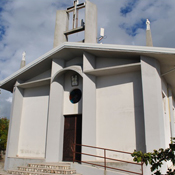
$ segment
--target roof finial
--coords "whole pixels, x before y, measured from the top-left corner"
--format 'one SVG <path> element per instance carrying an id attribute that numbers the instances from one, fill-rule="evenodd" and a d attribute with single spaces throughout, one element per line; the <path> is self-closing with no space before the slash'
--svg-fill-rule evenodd
<path id="1" fill-rule="evenodd" d="M 25 57 L 26 55 L 25 50 L 22 55 L 22 58 L 20 68 L 23 68 L 24 67 L 26 62 L 25 61 Z"/>
<path id="2" fill-rule="evenodd" d="M 150 30 L 150 22 L 147 18 L 146 23 L 147 27 L 146 30 Z"/>
<path id="3" fill-rule="evenodd" d="M 150 22 L 147 18 L 146 23 L 146 46 L 153 46 L 152 39 L 151 31 L 150 26 Z"/>
<path id="4" fill-rule="evenodd" d="M 25 60 L 25 56 L 26 56 L 25 50 L 22 55 L 22 60 L 26 61 Z"/>

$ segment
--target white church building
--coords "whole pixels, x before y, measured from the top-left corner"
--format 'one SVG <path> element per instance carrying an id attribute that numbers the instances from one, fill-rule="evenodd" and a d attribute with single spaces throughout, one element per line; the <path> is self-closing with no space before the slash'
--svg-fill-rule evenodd
<path id="1" fill-rule="evenodd" d="M 4 89 L 13 93 L 13 98 L 6 156 L 5 169 L 9 169 L 19 165 L 32 162 L 50 162 L 73 161 L 73 157 L 74 143 L 85 145 L 129 152 L 137 151 L 150 152 L 156 149 L 163 148 L 167 148 L 170 142 L 170 138 L 175 136 L 174 126 L 175 106 L 174 95 L 175 97 L 175 49 L 169 48 L 152 47 L 151 33 L 149 23 L 147 23 L 147 46 L 134 46 L 102 44 L 97 44 L 97 12 L 96 5 L 88 1 L 82 4 L 78 4 L 75 0 L 74 6 L 64 10 L 57 11 L 54 41 L 54 48 L 45 54 L 0 82 L 0 88 Z M 97 149 L 92 149 L 89 147 L 78 146 L 77 150 L 82 153 L 93 154 L 103 156 L 103 152 Z M 84 42 L 68 42 L 69 35 L 73 34 L 84 30 Z M 79 25 L 77 21 L 78 15 L 77 11 L 82 8 L 85 8 L 85 21 Z M 92 157 L 85 155 L 75 155 L 79 161 L 98 161 L 98 158 Z M 73 12 L 73 28 L 70 30 L 68 26 L 69 13 Z M 125 157 L 116 152 L 107 154 L 113 158 L 121 159 Z M 132 161 L 132 157 L 126 159 Z"/>

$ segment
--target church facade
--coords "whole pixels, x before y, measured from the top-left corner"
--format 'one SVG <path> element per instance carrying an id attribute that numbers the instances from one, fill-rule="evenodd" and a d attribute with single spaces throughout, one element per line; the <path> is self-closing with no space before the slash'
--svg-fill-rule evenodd
<path id="1" fill-rule="evenodd" d="M 173 65 L 175 65 L 175 49 L 153 47 L 110 45 L 96 43 L 96 22 L 90 19 L 96 12 L 96 6 L 86 0 L 86 13 L 90 14 L 89 7 L 92 11 L 92 16 L 87 14 L 85 26 L 77 27 L 70 32 L 65 33 L 67 26 L 63 24 L 61 27 L 56 25 L 59 29 L 55 34 L 54 49 L 19 70 L 1 82 L 0 87 L 13 93 L 13 98 L 8 139 L 7 152 L 5 165 L 7 169 L 28 162 L 49 162 L 72 161 L 72 146 L 75 142 L 79 144 L 102 147 L 124 151 L 133 152 L 134 150 L 146 152 L 153 151 L 153 149 L 165 148 L 169 145 L 171 137 L 174 137 L 174 113 L 175 102 L 173 97 L 175 94 L 175 73 Z M 73 32 L 77 32 L 77 30 L 85 30 L 85 43 L 75 43 L 67 42 L 67 34 Z M 102 152 L 83 147 L 78 151 L 94 154 L 102 155 Z M 57 22 L 59 25 L 59 17 L 67 19 L 67 11 L 59 11 L 57 14 Z M 97 159 L 82 155 L 81 160 L 95 161 Z M 120 158 L 119 154 L 115 153 L 109 156 Z M 93 39 L 88 41 L 91 31 Z M 94 31 L 87 26 L 94 25 Z"/>

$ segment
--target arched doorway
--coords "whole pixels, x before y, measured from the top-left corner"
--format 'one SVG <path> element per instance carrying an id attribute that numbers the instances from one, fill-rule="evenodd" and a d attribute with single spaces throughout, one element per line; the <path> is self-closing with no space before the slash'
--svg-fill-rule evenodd
<path id="1" fill-rule="evenodd" d="M 59 79 L 60 75 L 64 77 L 64 80 L 62 84 L 64 90 L 63 101 L 63 115 L 64 119 L 63 138 L 63 161 L 73 161 L 73 158 L 74 144 L 81 144 L 82 130 L 82 71 L 80 67 L 78 66 L 73 66 L 64 69 L 56 73 L 52 81 Z M 76 153 L 75 158 L 77 160 L 81 160 L 81 155 L 77 153 Z M 76 146 L 76 151 L 81 153 L 81 146 Z"/>

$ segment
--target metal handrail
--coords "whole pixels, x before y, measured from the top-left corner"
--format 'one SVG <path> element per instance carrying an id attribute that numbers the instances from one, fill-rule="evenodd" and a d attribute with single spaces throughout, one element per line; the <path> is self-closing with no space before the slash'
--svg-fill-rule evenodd
<path id="1" fill-rule="evenodd" d="M 111 169 L 125 172 L 130 173 L 141 175 L 143 175 L 143 163 L 137 163 L 123 160 L 110 158 L 108 157 L 106 157 L 106 151 L 119 152 L 119 153 L 130 154 L 130 155 L 133 153 L 122 151 L 116 150 L 104 148 L 92 146 L 79 144 L 74 144 L 73 155 L 73 163 L 76 162 L 84 163 L 98 166 L 103 167 L 104 167 L 105 172 L 107 168 Z M 141 167 L 141 173 L 125 170 L 117 168 L 111 167 L 106 165 L 106 160 L 110 160 L 122 162 L 131 164 L 140 165 Z M 75 157 L 76 154 L 85 155 L 99 158 L 103 158 L 104 160 L 104 165 L 101 165 L 85 161 L 80 161 L 75 159 L 76 155 Z M 88 147 L 91 148 L 100 149 L 104 151 L 104 156 L 100 156 L 91 154 L 76 152 L 76 146 Z"/>
<path id="2" fill-rule="evenodd" d="M 104 150 L 104 149 L 108 151 L 119 152 L 119 153 L 132 154 L 131 152 L 127 152 L 116 150 L 106 148 L 100 147 L 91 146 L 87 145 L 80 144 L 76 144 L 77 146 L 81 146 L 93 148 L 100 149 Z"/>

